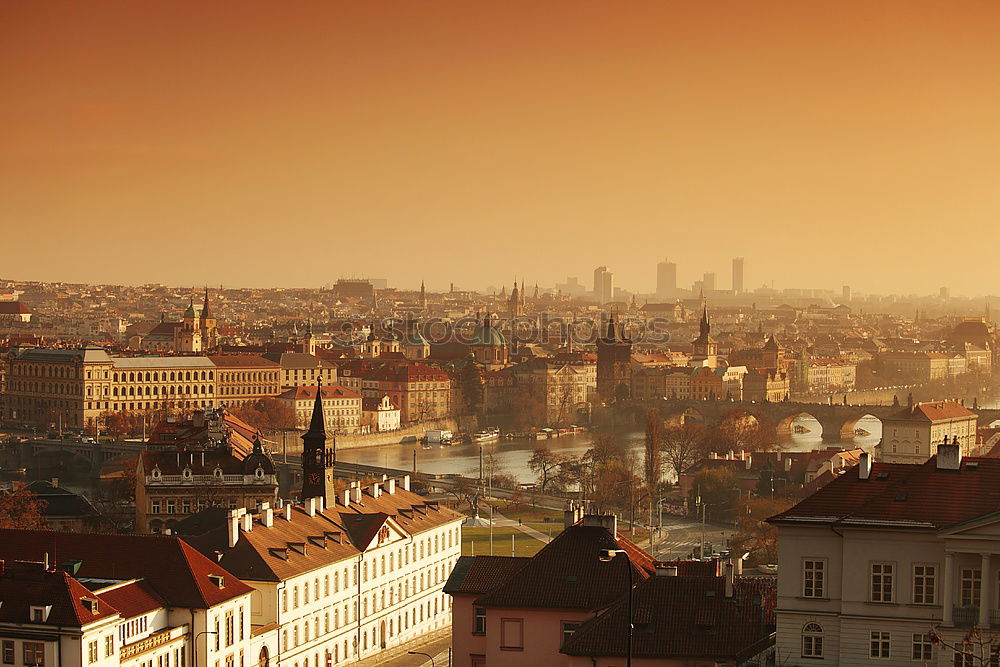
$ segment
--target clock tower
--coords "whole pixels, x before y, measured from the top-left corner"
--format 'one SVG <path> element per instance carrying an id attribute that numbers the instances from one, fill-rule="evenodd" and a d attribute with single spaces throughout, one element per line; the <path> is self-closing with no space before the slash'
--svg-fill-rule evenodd
<path id="1" fill-rule="evenodd" d="M 336 454 L 335 437 L 333 448 L 328 448 L 323 409 L 323 393 L 320 379 L 316 386 L 316 396 L 308 431 L 302 436 L 303 442 L 302 462 L 303 476 L 301 497 L 303 501 L 316 497 L 323 497 L 325 507 L 334 496 L 334 470 Z"/>

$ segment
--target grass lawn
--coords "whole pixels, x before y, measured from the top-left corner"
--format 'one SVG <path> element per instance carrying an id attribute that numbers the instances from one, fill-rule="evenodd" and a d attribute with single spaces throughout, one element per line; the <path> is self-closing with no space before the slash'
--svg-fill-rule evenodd
<path id="1" fill-rule="evenodd" d="M 493 555 L 511 555 L 511 535 L 514 537 L 514 556 L 532 556 L 543 547 L 544 543 L 512 527 L 493 527 Z M 491 552 L 489 539 L 490 531 L 488 527 L 462 528 L 462 555 L 487 555 Z"/>

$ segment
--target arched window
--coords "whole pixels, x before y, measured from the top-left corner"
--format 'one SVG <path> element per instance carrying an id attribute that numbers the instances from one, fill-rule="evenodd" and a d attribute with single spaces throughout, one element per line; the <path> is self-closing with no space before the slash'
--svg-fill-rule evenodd
<path id="1" fill-rule="evenodd" d="M 816 623 L 808 623 L 803 627 L 802 634 L 802 657 L 815 658 L 819 658 L 823 657 L 823 631 L 821 626 Z"/>
<path id="2" fill-rule="evenodd" d="M 170 381 L 175 381 L 175 372 L 172 371 L 170 374 Z"/>
<path id="3" fill-rule="evenodd" d="M 267 647 L 263 646 L 261 649 L 259 656 L 258 667 L 269 667 L 269 655 Z"/>

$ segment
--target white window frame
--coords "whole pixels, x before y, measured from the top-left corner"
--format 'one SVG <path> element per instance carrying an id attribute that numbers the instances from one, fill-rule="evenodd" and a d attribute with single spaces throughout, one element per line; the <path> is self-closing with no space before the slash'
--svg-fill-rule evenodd
<path id="1" fill-rule="evenodd" d="M 802 562 L 802 569 L 801 592 L 803 598 L 818 599 L 824 599 L 826 596 L 826 589 L 828 564 L 828 560 L 824 558 L 804 558 Z M 814 577 L 810 583 L 807 574 L 812 573 Z M 820 576 L 818 587 L 815 576 L 818 572 Z M 811 584 L 812 591 L 809 590 Z"/>
<path id="2" fill-rule="evenodd" d="M 870 632 L 869 651 L 869 655 L 870 659 L 889 659 L 891 656 L 891 633 L 886 631 L 879 631 L 875 630 Z"/>
<path id="3" fill-rule="evenodd" d="M 877 603 L 893 603 L 895 599 L 895 577 L 897 569 L 895 562 L 887 561 L 874 561 L 870 563 L 869 574 L 869 601 Z M 880 582 L 876 589 L 876 581 Z M 888 586 L 885 585 L 888 579 Z"/>
<path id="4" fill-rule="evenodd" d="M 937 575 L 938 569 L 936 563 L 913 563 L 912 568 L 912 604 L 931 605 L 935 604 L 937 598 L 936 593 Z M 918 594 L 918 580 L 920 583 L 920 591 Z"/>
<path id="5" fill-rule="evenodd" d="M 800 652 L 802 658 L 815 659 L 823 659 L 823 630 L 820 624 L 813 622 L 809 622 L 804 625 L 801 632 Z"/>

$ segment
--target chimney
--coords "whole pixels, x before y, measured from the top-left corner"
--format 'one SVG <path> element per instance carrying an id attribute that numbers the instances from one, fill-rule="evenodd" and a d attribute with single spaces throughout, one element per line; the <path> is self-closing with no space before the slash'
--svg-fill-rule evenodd
<path id="1" fill-rule="evenodd" d="M 613 537 L 617 537 L 617 516 L 613 514 L 602 515 L 588 514 L 583 517 L 583 526 L 605 527 Z"/>
<path id="2" fill-rule="evenodd" d="M 745 459 L 747 455 L 746 451 L 741 449 L 740 452 L 740 459 L 743 460 Z"/>
<path id="3" fill-rule="evenodd" d="M 709 454 L 708 458 L 714 460 L 718 458 L 718 454 L 716 452 L 712 451 L 713 452 L 709 452 Z"/>
<path id="4" fill-rule="evenodd" d="M 306 502 L 306 507 L 308 516 L 315 517 L 316 511 L 316 497 L 311 497 Z"/>
<path id="5" fill-rule="evenodd" d="M 410 491 L 410 475 L 404 475 L 402 479 L 402 486 L 404 491 Z"/>
<path id="6" fill-rule="evenodd" d="M 725 563 L 724 567 L 725 585 L 725 598 L 730 599 L 734 598 L 735 578 L 735 569 L 733 563 L 730 561 Z"/>
<path id="7" fill-rule="evenodd" d="M 396 481 L 395 479 L 389 479 L 387 482 L 387 493 L 391 495 L 395 493 Z"/>
<path id="8" fill-rule="evenodd" d="M 59 478 L 57 477 L 52 477 L 50 483 L 53 488 L 59 488 Z"/>
<path id="9" fill-rule="evenodd" d="M 235 547 L 239 538 L 239 525 L 240 517 L 234 510 L 229 512 L 228 521 L 228 544 L 229 548 Z"/>
<path id="10" fill-rule="evenodd" d="M 735 568 L 735 576 L 742 576 L 743 572 L 744 557 L 734 558 Z"/>
<path id="11" fill-rule="evenodd" d="M 262 522 L 265 527 L 269 528 L 273 526 L 274 517 L 274 513 L 273 509 L 269 507 L 266 502 L 262 507 L 261 514 L 262 512 Z"/>
<path id="12" fill-rule="evenodd" d="M 348 488 L 343 491 L 343 504 L 345 507 L 350 505 L 351 492 Z"/>
<path id="13" fill-rule="evenodd" d="M 253 517 L 249 512 L 241 516 L 242 522 L 242 527 L 245 532 L 249 532 L 253 530 Z"/>
<path id="14" fill-rule="evenodd" d="M 284 519 L 287 521 L 291 521 L 292 515 L 292 504 L 288 503 L 283 506 L 284 514 Z"/>
<path id="15" fill-rule="evenodd" d="M 746 470 L 751 470 L 752 468 L 752 455 L 746 455 L 744 459 L 745 460 L 745 464 Z"/>
<path id="16" fill-rule="evenodd" d="M 938 445 L 936 457 L 936 468 L 940 470 L 959 470 L 961 465 L 962 457 L 961 449 L 956 435 L 955 442 L 948 443 L 947 435 L 943 444 Z"/>
<path id="17" fill-rule="evenodd" d="M 378 498 L 380 495 L 380 490 L 381 488 L 378 482 L 374 482 L 371 487 L 371 494 L 374 498 Z"/>
<path id="18" fill-rule="evenodd" d="M 872 465 L 870 453 L 864 452 L 860 455 L 859 468 L 858 466 L 860 480 L 867 480 L 870 478 Z"/>
<path id="19" fill-rule="evenodd" d="M 358 484 L 351 489 L 352 493 L 352 501 L 358 504 L 362 504 L 362 489 Z"/>
<path id="20" fill-rule="evenodd" d="M 657 564 L 656 569 L 656 576 L 663 576 L 674 577 L 678 576 L 678 565 Z"/>
<path id="21" fill-rule="evenodd" d="M 570 503 L 569 507 L 564 510 L 564 529 L 570 527 L 575 524 L 576 520 L 576 509 L 574 504 Z"/>
<path id="22" fill-rule="evenodd" d="M 729 450 L 727 454 L 727 460 L 734 460 L 735 458 L 735 454 L 734 450 Z"/>
<path id="23" fill-rule="evenodd" d="M 322 512 L 325 508 L 325 496 L 316 496 L 317 508 L 317 512 Z"/>

